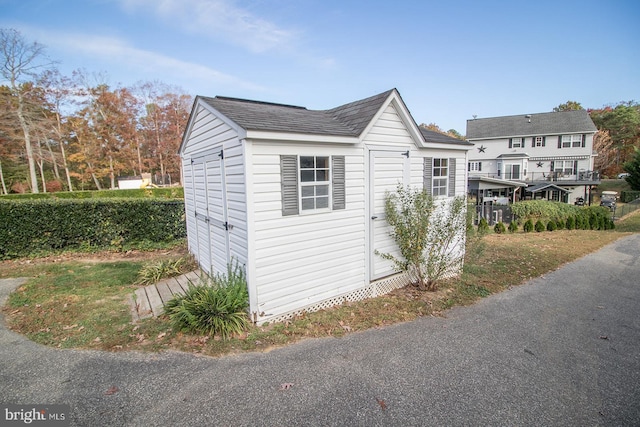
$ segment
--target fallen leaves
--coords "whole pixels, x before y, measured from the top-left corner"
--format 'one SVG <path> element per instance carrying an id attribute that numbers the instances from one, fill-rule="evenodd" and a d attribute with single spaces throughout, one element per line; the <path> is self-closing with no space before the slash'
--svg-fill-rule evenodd
<path id="1" fill-rule="evenodd" d="M 119 390 L 120 389 L 116 386 L 112 386 L 103 394 L 107 395 L 111 395 L 116 394 Z"/>
<path id="2" fill-rule="evenodd" d="M 280 386 L 280 390 L 287 390 L 291 389 L 294 385 L 294 383 L 282 383 Z"/>
<path id="3" fill-rule="evenodd" d="M 384 400 L 380 399 L 381 398 L 376 398 L 377 403 L 380 405 L 382 411 L 385 411 L 387 408 L 387 406 Z"/>

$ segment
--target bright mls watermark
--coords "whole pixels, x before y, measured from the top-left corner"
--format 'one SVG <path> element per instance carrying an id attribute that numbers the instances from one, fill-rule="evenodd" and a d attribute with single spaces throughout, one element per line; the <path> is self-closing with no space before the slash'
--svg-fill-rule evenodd
<path id="1" fill-rule="evenodd" d="M 26 405 L 0 404 L 0 420 L 5 421 L 0 425 L 5 426 L 30 425 L 52 427 L 65 427 L 70 425 L 70 405 Z"/>

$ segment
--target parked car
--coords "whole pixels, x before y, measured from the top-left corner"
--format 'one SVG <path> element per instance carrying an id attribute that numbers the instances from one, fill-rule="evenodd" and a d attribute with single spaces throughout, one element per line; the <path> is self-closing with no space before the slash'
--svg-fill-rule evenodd
<path id="1" fill-rule="evenodd" d="M 630 176 L 630 173 L 619 173 L 617 176 L 618 179 L 624 179 Z"/>

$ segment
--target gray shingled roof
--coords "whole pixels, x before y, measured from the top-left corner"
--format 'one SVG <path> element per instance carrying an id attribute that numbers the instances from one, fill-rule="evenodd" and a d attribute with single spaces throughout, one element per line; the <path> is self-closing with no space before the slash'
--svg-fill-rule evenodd
<path id="1" fill-rule="evenodd" d="M 329 110 L 309 110 L 303 107 L 223 97 L 199 97 L 204 101 L 246 130 L 273 131 L 325 135 L 348 136 L 359 136 L 369 123 L 393 90 L 389 90 L 383 93 Z"/>
<path id="2" fill-rule="evenodd" d="M 434 131 L 430 130 L 420 126 L 419 129 L 425 141 L 429 143 L 442 143 L 457 144 L 474 145 L 468 142 Z"/>
<path id="3" fill-rule="evenodd" d="M 307 134 L 359 137 L 385 102 L 396 89 L 392 89 L 382 93 L 328 110 L 309 110 L 304 107 L 226 97 L 197 97 L 246 130 L 300 133 Z M 423 137 L 426 142 L 465 145 L 473 145 L 464 141 L 435 132 L 420 128 Z"/>
<path id="4" fill-rule="evenodd" d="M 518 115 L 489 118 L 472 119 L 467 121 L 466 139 L 497 138 L 527 136 L 534 136 L 552 134 L 583 133 L 596 132 L 597 129 L 586 110 L 575 110 L 569 111 Z"/>

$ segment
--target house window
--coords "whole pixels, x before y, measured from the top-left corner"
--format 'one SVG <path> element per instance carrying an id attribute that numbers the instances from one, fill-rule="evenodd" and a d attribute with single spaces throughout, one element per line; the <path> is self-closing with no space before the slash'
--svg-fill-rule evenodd
<path id="1" fill-rule="evenodd" d="M 554 161 L 554 172 L 559 176 L 567 176 L 574 175 L 576 170 L 577 165 L 577 161 L 573 160 L 566 160 L 562 161 Z"/>
<path id="2" fill-rule="evenodd" d="M 534 146 L 537 147 L 543 147 L 544 145 L 544 139 L 542 136 L 538 136 L 534 138 Z"/>
<path id="3" fill-rule="evenodd" d="M 468 171 L 472 171 L 479 172 L 482 170 L 482 162 L 478 161 L 473 161 L 468 163 Z"/>
<path id="4" fill-rule="evenodd" d="M 562 135 L 562 148 L 581 147 L 582 141 L 582 136 L 580 135 Z"/>
<path id="5" fill-rule="evenodd" d="M 444 158 L 433 158 L 433 177 L 432 196 L 447 196 L 448 192 L 448 175 L 449 177 L 448 159 Z"/>
<path id="6" fill-rule="evenodd" d="M 522 148 L 523 146 L 523 138 L 512 138 L 512 148 Z"/>
<path id="7" fill-rule="evenodd" d="M 329 156 L 300 156 L 299 160 L 300 178 L 301 211 L 312 210 L 325 209 L 329 208 L 330 167 Z"/>

